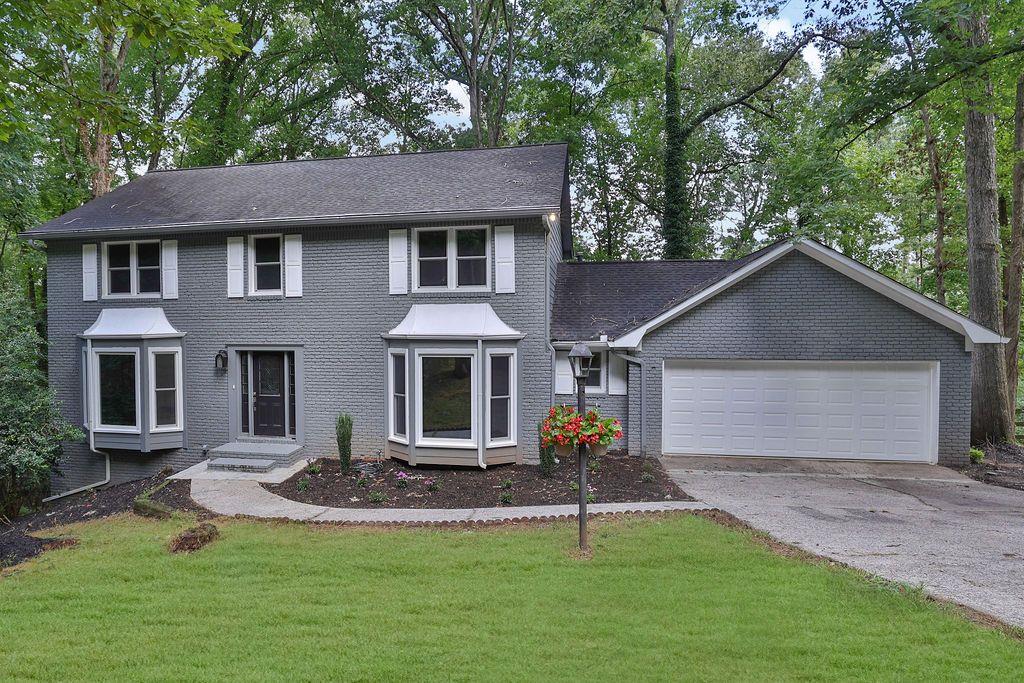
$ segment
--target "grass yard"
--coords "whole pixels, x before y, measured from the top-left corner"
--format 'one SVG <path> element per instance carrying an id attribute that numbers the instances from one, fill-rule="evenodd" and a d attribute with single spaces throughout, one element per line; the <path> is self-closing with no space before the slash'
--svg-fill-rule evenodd
<path id="1" fill-rule="evenodd" d="M 82 542 L 75 548 L 52 551 L 0 578 L 0 676 L 5 680 L 330 680 L 578 680 L 721 680 L 780 679 L 1018 680 L 1024 661 L 1024 645 L 1003 634 L 972 625 L 943 606 L 869 582 L 854 573 L 780 557 L 751 542 L 747 536 L 693 516 L 603 521 L 594 524 L 594 560 L 571 559 L 575 525 L 455 531 L 315 528 L 292 524 L 223 521 L 219 541 L 191 556 L 168 554 L 166 544 L 190 520 L 180 517 L 163 523 L 125 516 L 69 528 Z"/>

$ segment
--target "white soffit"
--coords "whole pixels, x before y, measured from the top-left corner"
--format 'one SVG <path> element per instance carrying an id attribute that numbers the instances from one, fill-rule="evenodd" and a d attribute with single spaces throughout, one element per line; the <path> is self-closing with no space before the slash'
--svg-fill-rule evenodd
<path id="1" fill-rule="evenodd" d="M 138 338 L 160 338 L 183 337 L 184 333 L 179 332 L 168 321 L 161 307 L 149 307 L 147 308 L 113 308 L 103 309 L 94 323 L 80 335 L 82 338 L 93 339 Z"/>
<path id="2" fill-rule="evenodd" d="M 504 323 L 488 303 L 476 304 L 414 304 L 401 323 L 383 336 L 387 338 L 406 339 L 519 339 L 525 336 Z"/>

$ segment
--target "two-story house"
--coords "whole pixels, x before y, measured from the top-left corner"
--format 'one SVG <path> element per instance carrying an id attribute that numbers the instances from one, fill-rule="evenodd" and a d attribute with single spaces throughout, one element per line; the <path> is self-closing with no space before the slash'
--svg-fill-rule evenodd
<path id="1" fill-rule="evenodd" d="M 572 401 L 573 381 L 565 354 L 574 341 L 587 341 L 596 356 L 587 389 L 592 401 L 623 420 L 629 452 L 842 458 L 955 463 L 966 457 L 970 425 L 970 351 L 976 343 L 1002 343 L 999 335 L 846 257 L 810 240 L 784 241 L 738 260 L 578 264 L 573 256 L 567 146 L 545 145 L 241 165 L 151 172 L 25 234 L 47 245 L 50 379 L 67 415 L 86 429 L 88 442 L 68 445 L 56 489 L 65 491 L 107 480 L 121 481 L 210 459 L 247 458 L 266 466 L 335 453 L 335 419 L 342 411 L 354 417 L 353 445 L 358 454 L 380 454 L 418 464 L 485 465 L 537 459 L 539 422 L 554 401 Z"/>

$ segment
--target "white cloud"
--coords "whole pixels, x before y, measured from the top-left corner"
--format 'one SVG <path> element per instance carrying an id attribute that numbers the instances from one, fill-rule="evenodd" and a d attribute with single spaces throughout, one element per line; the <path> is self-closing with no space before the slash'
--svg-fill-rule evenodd
<path id="1" fill-rule="evenodd" d="M 445 87 L 447 91 L 458 103 L 460 107 L 459 114 L 468 120 L 469 114 L 469 95 L 467 89 L 461 84 L 453 80 L 449 80 Z"/>
<path id="2" fill-rule="evenodd" d="M 758 28 L 768 39 L 773 39 L 780 35 L 788 36 L 794 34 L 794 26 L 791 20 L 785 17 L 778 17 L 769 19 L 762 18 L 758 22 Z M 815 77 L 820 78 L 824 73 L 821 53 L 815 45 L 811 44 L 805 47 L 800 54 Z"/>

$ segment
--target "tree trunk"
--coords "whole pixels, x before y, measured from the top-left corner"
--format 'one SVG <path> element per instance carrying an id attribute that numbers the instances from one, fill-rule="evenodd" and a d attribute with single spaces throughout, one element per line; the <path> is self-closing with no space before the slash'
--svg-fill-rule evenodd
<path id="1" fill-rule="evenodd" d="M 920 115 L 922 120 L 929 171 L 935 199 L 935 209 L 936 223 L 934 249 L 934 260 L 936 300 L 945 306 L 946 301 L 946 293 L 944 276 L 946 265 L 944 258 L 944 241 L 946 225 L 947 210 L 945 204 L 945 186 L 944 175 L 942 171 L 937 142 L 931 124 L 929 107 L 925 105 L 921 107 Z"/>
<path id="2" fill-rule="evenodd" d="M 969 94 L 965 119 L 965 161 L 968 249 L 969 301 L 971 317 L 980 324 L 1002 334 L 999 238 L 996 219 L 997 197 L 994 117 L 985 102 L 978 102 Z M 1002 346 L 997 344 L 980 344 L 975 346 L 972 355 L 972 442 L 977 443 L 1006 441 L 1013 438 L 1012 421 L 1008 407 L 1007 380 Z M 968 45 L 976 49 L 989 43 L 987 18 L 981 15 L 973 15 L 960 20 L 962 29 L 966 32 Z M 991 95 L 991 82 L 985 74 L 975 79 L 985 98 Z"/>
<path id="3" fill-rule="evenodd" d="M 684 177 L 685 173 L 685 152 L 686 140 L 682 126 L 678 61 L 675 45 L 676 26 L 673 17 L 666 18 L 664 35 L 665 63 L 664 83 L 665 89 L 665 110 L 664 114 L 665 128 L 664 177 L 664 203 L 662 213 L 662 232 L 665 243 L 664 257 L 668 259 L 693 258 L 695 250 L 692 237 Z"/>
<path id="4" fill-rule="evenodd" d="M 1004 335 L 1010 338 L 1004 349 L 1007 374 L 1008 404 L 1012 416 L 1015 412 L 1019 374 L 1019 351 L 1022 298 L 1022 273 L 1024 269 L 1024 72 L 1017 79 L 1014 121 L 1014 145 L 1015 161 L 1013 166 L 1011 195 L 1012 211 L 1010 223 L 1010 252 L 1006 265 L 1005 276 L 1006 298 L 1004 313 Z"/>

